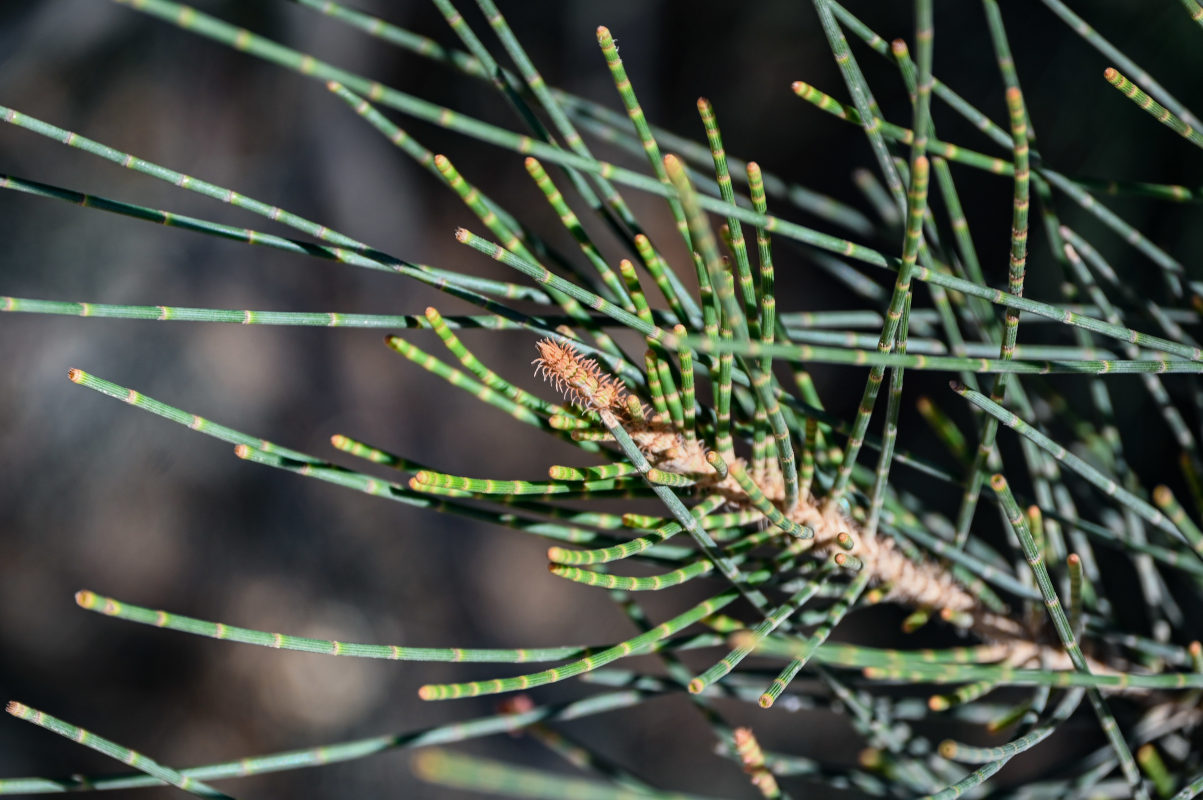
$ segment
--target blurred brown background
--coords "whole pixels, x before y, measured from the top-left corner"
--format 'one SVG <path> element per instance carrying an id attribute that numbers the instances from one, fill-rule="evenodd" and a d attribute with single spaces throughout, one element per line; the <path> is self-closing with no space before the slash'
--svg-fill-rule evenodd
<path id="1" fill-rule="evenodd" d="M 541 438 L 385 349 L 379 332 L 113 321 L 3 315 L 0 332 L 0 692 L 179 766 L 420 728 L 490 712 L 492 700 L 426 705 L 415 696 L 421 682 L 510 675 L 505 667 L 377 663 L 270 651 L 158 631 L 85 613 L 73 604 L 72 592 L 84 587 L 138 604 L 250 627 L 353 641 L 440 646 L 526 646 L 614 640 L 631 631 L 602 593 L 560 581 L 546 573 L 543 542 L 503 529 L 424 512 L 239 461 L 227 446 L 68 383 L 67 368 L 78 367 L 252 434 L 349 464 L 327 441 L 342 432 L 453 473 L 538 479 L 551 463 L 582 463 L 566 446 Z M 495 264 L 453 242 L 454 226 L 481 227 L 436 180 L 370 129 L 318 84 L 111 3 L 88 0 L 8 0 L 0 8 L 0 104 L 317 220 L 410 261 L 509 278 Z M 501 7 L 549 82 L 620 109 L 593 34 L 598 23 L 611 27 L 650 121 L 698 139 L 695 97 L 713 99 L 730 152 L 873 213 L 848 181 L 852 168 L 872 166 L 862 135 L 794 98 L 787 87 L 797 78 L 846 97 L 812 9 L 806 3 L 612 2 L 506 3 Z M 225 242 L 5 191 L 0 194 L 0 294 L 62 300 L 284 310 L 471 313 L 471 309 L 403 278 Z M 1137 112 L 1101 80 L 1105 61 L 1035 2 L 1005 4 L 1019 68 L 1043 154 L 1066 172 L 1186 183 L 1203 173 L 1199 153 Z M 334 63 L 513 130 L 520 125 L 488 87 L 287 2 L 204 2 L 197 7 Z M 710 754 L 712 743 L 682 699 L 661 699 L 641 709 L 572 724 L 568 729 L 661 786 L 719 795 L 752 796 L 739 771 Z M 0 126 L 0 171 L 185 214 L 291 235 L 277 225 L 8 126 Z M 1200 43 L 1178 3 L 1137 4 L 1089 3 L 1090 20 L 1187 103 L 1203 109 L 1196 67 L 1180 60 Z M 366 760 L 225 785 L 239 796 L 461 796 L 414 782 L 403 750 Z M 563 244 L 517 155 L 390 114 L 422 142 Z M 1001 85 L 976 4 L 939 2 L 935 72 L 1003 122 Z M 0 719 L 0 776 L 113 772 L 117 764 L 15 720 Z M 963 192 L 988 272 L 996 281 L 1005 273 L 1010 187 L 1005 181 L 969 176 Z M 732 718 L 762 725 L 775 747 L 808 754 L 817 738 L 847 764 L 861 743 L 834 717 L 799 726 L 796 717 L 731 708 Z M 1192 210 L 1139 202 L 1113 204 L 1181 259 L 1203 248 Z M 794 251 L 780 251 L 782 310 L 853 306 Z M 498 372 L 550 397 L 530 376 L 531 335 L 476 333 L 463 337 Z M 454 47 L 459 43 L 428 4 L 364 2 L 359 6 Z M 906 97 L 890 67 L 858 45 L 855 49 L 889 117 L 907 124 Z M 555 762 L 534 743 L 502 737 L 461 746 L 463 750 L 540 766 Z M 850 4 L 884 36 L 911 38 L 909 12 L 898 4 Z M 940 137 L 993 152 L 984 139 L 938 106 Z M 817 371 L 839 411 L 842 388 L 861 386 L 859 371 Z M 668 216 L 657 201 L 629 193 L 637 209 L 668 242 Z M 1033 258 L 1030 295 L 1054 298 L 1057 276 L 1039 276 L 1043 254 Z M 540 701 L 576 697 L 594 690 L 561 684 L 538 691 Z M 656 619 L 683 605 L 680 595 L 648 600 Z M 413 342 L 442 354 L 433 333 L 410 332 Z M 464 8 L 482 39 L 499 52 L 485 24 Z M 782 215 L 815 225 L 815 220 L 777 204 Z M 169 797 L 175 790 L 144 790 L 139 797 Z"/>

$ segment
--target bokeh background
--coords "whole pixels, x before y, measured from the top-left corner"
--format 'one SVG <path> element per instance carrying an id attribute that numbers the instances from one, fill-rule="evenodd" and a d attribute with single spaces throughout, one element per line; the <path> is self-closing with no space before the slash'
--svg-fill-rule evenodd
<path id="1" fill-rule="evenodd" d="M 420 683 L 504 675 L 505 667 L 377 663 L 271 651 L 148 629 L 81 611 L 71 597 L 81 587 L 147 606 L 250 627 L 350 641 L 492 647 L 609 641 L 631 633 L 602 593 L 560 581 L 545 571 L 544 543 L 508 530 L 416 510 L 239 461 L 227 446 L 70 384 L 65 373 L 75 366 L 247 432 L 349 464 L 328 442 L 340 432 L 458 474 L 538 478 L 550 463 L 581 463 L 567 446 L 539 437 L 385 349 L 379 332 L 114 321 L 3 315 L 0 324 L 0 692 L 180 766 L 420 728 L 491 712 L 492 700 L 426 705 L 415 696 Z M 508 278 L 497 265 L 453 242 L 455 226 L 481 227 L 439 182 L 376 134 L 320 85 L 114 4 L 97 0 L 8 0 L 0 5 L 0 103 L 329 225 L 410 261 Z M 849 180 L 853 168 L 873 166 L 863 135 L 791 96 L 789 83 L 799 78 L 846 97 L 813 10 L 805 3 L 579 1 L 501 6 L 549 82 L 620 109 L 593 32 L 599 23 L 611 27 L 650 121 L 698 139 L 695 97 L 712 98 L 730 152 L 873 213 Z M 0 292 L 6 295 L 113 303 L 418 314 L 431 303 L 448 315 L 472 310 L 404 278 L 225 242 L 5 191 L 0 194 Z M 1198 184 L 1203 157 L 1120 98 L 1100 77 L 1106 62 L 1037 2 L 1004 4 L 1021 78 L 1044 158 L 1071 174 Z M 203 2 L 197 7 L 387 84 L 514 130 L 520 125 L 487 86 L 380 43 L 290 2 Z M 682 698 L 569 725 L 566 729 L 663 786 L 725 796 L 752 796 L 741 774 L 711 754 L 713 743 Z M 267 221 L 8 126 L 0 126 L 0 172 L 229 223 L 290 234 Z M 1177 4 L 1114 1 L 1078 10 L 1189 105 L 1203 109 L 1197 59 L 1200 35 Z M 348 764 L 249 779 L 232 787 L 240 796 L 468 796 L 414 782 L 408 750 Z M 515 155 L 390 113 L 417 138 L 557 242 L 566 243 Z M 1001 85 L 977 4 L 937 2 L 936 73 L 1002 123 L 1006 120 Z M 0 776 L 112 772 L 113 762 L 18 721 L 0 719 Z M 730 709 L 734 720 L 751 720 L 773 746 L 851 764 L 862 744 L 837 717 Z M 993 281 L 1006 274 L 1010 185 L 958 170 L 980 253 Z M 1189 265 L 1198 264 L 1203 235 L 1195 208 L 1116 200 L 1114 207 Z M 854 307 L 858 303 L 793 250 L 781 248 L 778 267 L 782 310 Z M 550 397 L 530 375 L 531 335 L 468 333 L 463 337 L 496 371 Z M 364 1 L 359 6 L 454 47 L 458 42 L 428 3 Z M 906 93 L 888 64 L 854 46 L 889 118 L 907 124 Z M 531 741 L 498 737 L 459 746 L 466 751 L 544 767 L 556 761 Z M 911 38 L 909 12 L 901 3 L 849 3 L 884 36 Z M 819 368 L 815 375 L 837 413 L 851 409 L 864 377 L 856 370 Z M 985 139 L 937 105 L 940 138 L 995 152 Z M 1032 260 L 1029 295 L 1054 299 L 1058 278 L 1043 251 Z M 672 243 L 668 214 L 657 200 L 629 195 L 658 240 Z M 1159 470 L 1165 442 L 1153 431 L 1132 455 L 1139 468 Z M 561 684 L 538 691 L 540 701 L 580 697 L 589 690 Z M 938 378 L 908 377 L 908 391 L 942 396 Z M 684 606 L 680 594 L 647 602 L 655 618 Z M 893 641 L 896 618 L 859 628 Z M 904 447 L 929 449 L 921 426 L 904 432 Z M 1100 237 L 1115 258 L 1137 258 L 1112 237 Z M 433 333 L 409 332 L 412 342 L 439 353 Z M 491 48 L 494 41 L 477 13 L 462 9 Z M 1120 411 L 1147 413 L 1135 391 Z M 777 207 L 786 217 L 822 226 L 804 213 Z M 599 145 L 599 154 L 638 166 L 638 162 Z M 887 231 L 874 245 L 897 248 Z"/>

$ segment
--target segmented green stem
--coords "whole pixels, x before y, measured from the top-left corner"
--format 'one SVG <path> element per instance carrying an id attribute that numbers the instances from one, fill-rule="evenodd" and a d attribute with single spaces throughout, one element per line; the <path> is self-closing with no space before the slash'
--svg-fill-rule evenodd
<path id="1" fill-rule="evenodd" d="M 1171 520 L 1147 502 L 1120 486 L 1117 482 L 1032 427 L 1011 412 L 982 395 L 954 381 L 951 388 L 972 403 L 1044 450 L 1060 463 L 1098 488 L 1107 495 L 1115 498 L 1150 523 L 1180 540 L 1190 543 L 1186 536 L 1175 526 Z"/>
<path id="2" fill-rule="evenodd" d="M 554 563 L 566 565 L 584 565 L 600 564 L 624 559 L 642 552 L 665 541 L 683 529 L 679 522 L 669 522 L 652 533 L 615 546 L 590 550 L 569 550 L 558 547 L 551 547 L 548 552 L 548 559 Z M 727 501 L 723 495 L 713 495 L 696 504 L 690 511 L 691 515 L 700 521 Z"/>
<path id="3" fill-rule="evenodd" d="M 1014 296 L 1022 296 L 1025 274 L 1028 231 L 1028 211 L 1030 206 L 1029 135 L 1026 121 L 1027 117 L 1019 87 L 1013 83 L 1015 78 L 1009 50 L 1001 33 L 1001 23 L 996 5 L 988 1 L 987 9 L 992 28 L 996 32 L 995 41 L 999 62 L 1003 65 L 1003 73 L 1009 84 L 1006 93 L 1012 135 L 1015 170 L 1012 210 L 1012 228 L 1009 271 L 1009 289 Z M 962 547 L 968 537 L 987 467 L 993 453 L 997 434 L 998 420 L 988 416 L 983 423 L 975 458 L 969 472 L 956 522 L 956 547 Z M 1007 361 L 1014 357 L 1020 311 L 1008 308 L 1004 321 L 1000 358 Z M 1007 383 L 1004 376 L 998 374 L 992 384 L 990 398 L 995 404 L 1004 401 Z"/>
<path id="4" fill-rule="evenodd" d="M 789 535 L 799 539 L 810 539 L 814 537 L 814 531 L 784 516 L 780 510 L 766 497 L 761 489 L 747 473 L 740 459 L 735 459 L 723 465 L 735 479 L 747 496 L 747 500 L 772 524 Z M 721 457 L 715 452 L 707 453 L 707 459 L 716 461 Z M 720 474 L 723 468 L 719 468 Z"/>
<path id="5" fill-rule="evenodd" d="M 887 149 L 882 133 L 880 115 L 876 113 L 877 105 L 832 11 L 832 4 L 825 0 L 814 0 L 814 4 L 830 48 L 861 121 L 861 126 L 868 139 L 891 196 L 901 213 L 905 213 L 905 192 L 902 180 Z"/>
<path id="6" fill-rule="evenodd" d="M 821 648 L 834 628 L 838 625 L 866 588 L 871 576 L 867 571 L 860 571 L 828 611 L 825 620 L 812 635 L 800 643 L 789 663 L 763 692 L 758 701 L 761 708 L 770 708 L 786 689 L 797 674 Z M 764 649 L 768 642 L 762 638 L 756 641 L 757 649 Z"/>
<path id="7" fill-rule="evenodd" d="M 84 609 L 132 622 L 221 640 L 272 648 L 328 655 L 402 661 L 508 663 L 525 663 L 577 658 L 602 648 L 579 646 L 507 649 L 439 648 L 363 644 L 311 638 L 244 628 L 143 607 L 83 590 L 75 594 L 76 603 Z"/>
<path id="8" fill-rule="evenodd" d="M 160 764 L 142 753 L 125 747 L 82 728 L 15 701 L 10 701 L 5 710 L 11 715 L 53 732 L 137 769 L 154 780 L 169 784 L 196 796 L 232 800 L 230 796 L 197 779 Z"/>
<path id="9" fill-rule="evenodd" d="M 1179 117 L 1197 128 L 1202 126 L 1197 118 L 1171 95 L 1148 73 L 1132 61 L 1071 10 L 1060 0 L 1043 0 L 1041 1 L 1086 42 L 1105 56 L 1110 62 L 1115 64 L 1128 75 L 1145 87 L 1163 104 Z"/>
<path id="10" fill-rule="evenodd" d="M 438 310 L 432 306 L 427 308 L 424 315 L 430 326 L 450 352 L 459 360 L 461 364 L 480 380 L 484 385 L 523 406 L 543 415 L 560 414 L 566 413 L 564 408 L 541 399 L 512 384 L 487 367 L 470 351 L 450 328 Z"/>
<path id="11" fill-rule="evenodd" d="M 627 74 L 610 30 L 604 26 L 599 26 L 596 33 L 598 42 L 620 97 L 626 109 L 629 119 L 635 130 L 641 145 L 656 176 L 666 189 L 672 186 L 662 162 L 662 154 Z M 674 193 L 669 193 L 666 198 L 678 230 L 687 249 L 693 249 L 686 219 L 679 200 Z"/>
<path id="12" fill-rule="evenodd" d="M 524 162 L 527 171 L 545 197 L 562 224 L 575 239 L 586 258 L 595 268 L 602 280 L 603 284 L 622 305 L 628 311 L 634 312 L 635 308 L 623 284 L 601 255 L 576 215 L 568 205 L 560 191 L 537 159 L 529 156 Z"/>
<path id="13" fill-rule="evenodd" d="M 904 238 L 903 255 L 877 348 L 879 355 L 889 355 L 893 351 L 906 302 L 911 290 L 911 276 L 915 266 L 922 234 L 922 224 L 926 211 L 929 165 L 926 156 L 920 156 L 916 161 L 908 195 L 906 232 Z M 853 467 L 862 445 L 884 374 L 884 367 L 874 365 L 870 371 L 846 445 L 846 453 L 836 477 L 831 496 L 838 500 L 847 490 Z"/>
<path id="14" fill-rule="evenodd" d="M 1083 576 L 1082 560 L 1078 554 L 1070 553 L 1066 560 L 1069 575 L 1070 597 L 1070 612 L 1069 616 L 1070 628 L 1075 636 L 1080 635 L 1082 628 L 1082 598 Z"/>
<path id="15" fill-rule="evenodd" d="M 1203 556 L 1203 531 L 1191 520 L 1168 487 L 1163 485 L 1155 488 L 1153 494 L 1154 504 L 1169 516 L 1172 523 L 1183 533 L 1193 550 Z"/>
<path id="16" fill-rule="evenodd" d="M 530 724 L 541 721 L 572 720 L 640 705 L 664 692 L 656 689 L 628 689 L 598 695 L 574 702 L 539 706 L 528 711 L 505 713 L 408 732 L 335 743 L 304 750 L 287 751 L 182 769 L 179 773 L 194 780 L 219 780 L 357 760 L 400 748 L 413 748 L 472 739 L 520 730 Z M 0 779 L 0 794 L 56 793 L 77 790 L 115 790 L 161 785 L 160 779 L 140 774 L 113 776 L 79 776 L 66 779 L 24 778 Z"/>
<path id="17" fill-rule="evenodd" d="M 947 740 L 940 744 L 940 753 L 947 758 L 969 763 L 983 763 L 984 765 L 956 783 L 937 793 L 930 796 L 931 800 L 951 800 L 976 787 L 995 774 L 1015 755 L 1030 749 L 1054 733 L 1057 727 L 1068 719 L 1079 706 L 1083 690 L 1073 690 L 1066 695 L 1045 724 L 1002 746 L 987 748 L 974 747 Z"/>
<path id="18" fill-rule="evenodd" d="M 739 596 L 739 592 L 732 588 L 700 603 L 683 613 L 642 634 L 606 650 L 552 669 L 511 678 L 448 684 L 428 684 L 421 687 L 418 695 L 425 700 L 445 700 L 518 691 L 564 680 L 598 668 L 621 658 L 653 651 L 663 640 L 724 607 Z"/>
<path id="19" fill-rule="evenodd" d="M 741 644 L 735 647 L 717 663 L 695 677 L 689 682 L 688 689 L 691 694 L 697 694 L 729 673 L 745 658 L 755 650 L 756 644 L 783 624 L 818 592 L 823 582 L 817 579 L 788 598 L 785 602 L 773 609 L 766 618 L 754 628 L 741 640 Z"/>
<path id="20" fill-rule="evenodd" d="M 1002 475 L 997 474 L 991 477 L 991 487 L 999 497 L 1007 520 L 1019 540 L 1026 559 L 1032 570 L 1054 627 L 1075 669 L 1086 675 L 1091 675 L 1091 670 L 1079 646 L 1071 624 L 1064 612 L 1040 550 L 1031 534 L 1025 518 Z M 1121 768 L 1135 797 L 1148 799 L 1148 795 L 1143 785 L 1135 762 L 1114 717 L 1097 687 L 1089 687 L 1087 694 L 1103 729 L 1120 762 Z"/>
<path id="21" fill-rule="evenodd" d="M 1160 122 L 1198 147 L 1203 147 L 1203 134 L 1181 119 L 1168 109 L 1158 103 L 1135 84 L 1114 68 L 1108 67 L 1104 72 L 1105 79 L 1115 88 Z"/>
<path id="22" fill-rule="evenodd" d="M 727 224 L 730 236 L 729 248 L 735 257 L 736 274 L 742 291 L 744 317 L 751 335 L 757 335 L 757 311 L 750 264 L 741 223 L 737 218 L 727 217 Z M 698 98 L 697 105 L 711 153 L 720 196 L 725 202 L 734 206 L 736 201 L 721 134 L 711 103 L 707 98 Z"/>

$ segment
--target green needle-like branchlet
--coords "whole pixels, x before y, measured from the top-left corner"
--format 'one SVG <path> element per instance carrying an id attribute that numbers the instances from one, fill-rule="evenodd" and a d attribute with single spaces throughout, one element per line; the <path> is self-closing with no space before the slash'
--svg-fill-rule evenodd
<path id="1" fill-rule="evenodd" d="M 528 663 L 576 658 L 598 649 L 580 646 L 515 649 L 437 648 L 365 644 L 318 639 L 244 628 L 138 606 L 83 590 L 76 593 L 75 600 L 80 607 L 119 619 L 176 631 L 228 641 L 285 650 L 340 656 L 401 661 L 466 662 L 489 663 Z"/>
<path id="2" fill-rule="evenodd" d="M 1079 672 L 1090 675 L 1092 671 L 1079 646 L 1071 624 L 1064 612 L 1040 550 L 1028 527 L 1027 522 L 1002 475 L 997 474 L 991 477 L 991 487 L 1000 498 L 1005 516 L 1019 540 L 1026 559 L 1033 572 L 1054 628 L 1074 666 Z M 1134 797 L 1148 799 L 1132 755 L 1113 715 L 1097 687 L 1088 687 L 1087 693 L 1105 734 L 1115 751 Z"/>
<path id="3" fill-rule="evenodd" d="M 687 611 L 659 625 L 647 632 L 606 650 L 559 667 L 512 678 L 451 684 L 429 684 L 420 688 L 419 695 L 423 700 L 445 700 L 523 690 L 563 680 L 598 668 L 621 658 L 654 651 L 662 641 L 734 601 L 740 594 L 734 589 L 730 589 L 698 604 Z"/>
<path id="4" fill-rule="evenodd" d="M 1186 536 L 1176 527 L 1170 519 L 1147 502 L 1121 487 L 1117 482 L 1021 420 L 1014 414 L 983 395 L 956 382 L 952 382 L 952 388 L 975 405 L 1038 446 L 1066 467 L 1075 472 L 1105 493 L 1123 503 L 1147 521 L 1182 541 L 1188 541 Z"/>
<path id="5" fill-rule="evenodd" d="M 1203 134 L 1158 103 L 1116 69 L 1109 67 L 1103 72 L 1107 82 L 1126 96 L 1160 122 L 1198 147 L 1203 147 Z"/>
<path id="6" fill-rule="evenodd" d="M 5 710 L 11 715 L 51 731 L 139 770 L 153 780 L 169 784 L 196 796 L 229 800 L 233 800 L 230 796 L 197 779 L 160 764 L 139 752 L 125 747 L 95 734 L 90 731 L 61 720 L 16 701 L 10 701 Z"/>

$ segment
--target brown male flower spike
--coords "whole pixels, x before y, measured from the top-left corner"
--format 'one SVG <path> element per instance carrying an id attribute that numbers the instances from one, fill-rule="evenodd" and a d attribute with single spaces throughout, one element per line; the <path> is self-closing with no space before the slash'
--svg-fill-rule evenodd
<path id="1" fill-rule="evenodd" d="M 583 410 L 591 409 L 597 411 L 608 410 L 621 414 L 625 412 L 626 392 L 616 379 L 604 372 L 595 360 L 582 357 L 572 345 L 549 339 L 541 339 L 536 345 L 540 356 L 532 362 L 536 365 L 536 372 L 551 380 L 558 390 Z"/>

